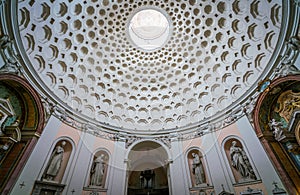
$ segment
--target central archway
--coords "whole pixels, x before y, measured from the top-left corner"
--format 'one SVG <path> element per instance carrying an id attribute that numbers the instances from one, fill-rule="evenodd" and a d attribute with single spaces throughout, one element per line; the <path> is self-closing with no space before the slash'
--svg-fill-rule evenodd
<path id="1" fill-rule="evenodd" d="M 160 143 L 146 140 L 138 143 L 132 147 L 128 154 L 127 175 L 126 185 L 127 191 L 127 195 L 162 195 L 169 195 L 169 180 L 168 176 L 169 170 L 168 162 L 169 156 L 166 150 Z"/>

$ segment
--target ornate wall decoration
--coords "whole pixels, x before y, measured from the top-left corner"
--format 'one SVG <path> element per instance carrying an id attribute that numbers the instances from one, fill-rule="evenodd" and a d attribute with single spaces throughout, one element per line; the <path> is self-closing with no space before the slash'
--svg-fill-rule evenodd
<path id="1" fill-rule="evenodd" d="M 275 111 L 276 112 L 283 118 L 284 118 L 286 122 L 289 122 L 293 113 L 296 109 L 300 109 L 300 92 L 293 92 L 292 90 L 288 90 L 284 92 L 278 97 L 277 102 L 278 106 Z"/>
<path id="2" fill-rule="evenodd" d="M 253 114 L 255 130 L 263 145 L 267 151 L 268 155 L 275 165 L 287 189 L 291 194 L 299 193 L 299 187 L 298 183 L 300 183 L 299 176 L 300 161 L 299 158 L 299 147 L 296 136 L 297 136 L 296 132 L 297 122 L 299 118 L 298 114 L 299 110 L 300 80 L 299 75 L 290 75 L 292 76 L 281 77 L 271 81 L 268 90 L 263 91 L 259 97 Z"/>
<path id="3" fill-rule="evenodd" d="M 0 182 L 0 192 L 6 194 L 7 194 L 14 183 L 16 178 L 20 173 L 20 172 L 36 144 L 38 135 L 42 132 L 44 125 L 44 116 L 42 104 L 36 92 L 29 83 L 22 78 L 12 74 L 7 74 L 1 73 L 0 82 L 0 97 L 2 103 L 1 110 L 5 112 L 7 115 L 2 123 L 1 129 L 3 133 L 0 137 L 1 153 L 4 152 L 5 154 L 1 156 L 1 172 L 0 174 L 4 176 Z M 11 110 L 11 113 L 6 111 Z"/>
<path id="4" fill-rule="evenodd" d="M 22 103 L 22 101 L 21 97 L 17 94 L 15 94 L 14 90 L 13 90 L 7 86 L 9 85 L 4 85 L 0 83 L 0 105 L 1 103 L 0 112 L 0 125 L 1 129 L 0 131 L 4 133 L 5 129 L 5 127 L 13 125 L 13 124 L 22 125 L 23 123 L 24 122 L 20 121 L 24 117 L 22 116 L 25 110 L 24 107 L 24 103 Z M 22 124 L 19 123 L 22 122 Z"/>
<path id="5" fill-rule="evenodd" d="M 141 138 L 136 136 L 127 136 L 126 139 L 126 143 L 125 148 L 127 148 L 131 145 L 136 141 L 141 140 Z"/>
<path id="6" fill-rule="evenodd" d="M 18 116 L 16 115 L 12 105 L 11 104 L 9 99 L 2 99 L 0 96 L 0 136 L 3 136 L 5 131 L 5 127 L 11 125 L 18 126 L 19 124 Z M 0 91 L 2 91 L 3 91 L 3 87 L 1 90 L 1 86 L 0 89 Z M 10 124 L 10 125 L 7 124 L 11 123 Z M 16 104 L 15 106 L 17 106 Z M 13 120 L 13 124 L 12 122 Z"/>

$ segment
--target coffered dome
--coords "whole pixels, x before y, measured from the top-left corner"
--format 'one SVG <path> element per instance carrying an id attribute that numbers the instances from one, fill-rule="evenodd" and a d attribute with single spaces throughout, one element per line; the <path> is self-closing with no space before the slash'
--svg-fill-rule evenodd
<path id="1" fill-rule="evenodd" d="M 141 1 L 125 0 L 79 0 L 59 1 L 38 0 L 34 1 L 18 1 L 18 22 L 21 41 L 20 45 L 24 50 L 23 57 L 27 59 L 27 65 L 47 95 L 69 112 L 93 124 L 110 126 L 118 131 L 144 133 L 154 132 L 159 133 L 172 132 L 174 128 L 178 130 L 215 120 L 229 113 L 234 107 L 239 106 L 254 92 L 258 82 L 271 70 L 278 46 L 284 41 L 280 37 L 282 18 L 282 1 L 256 0 L 249 1 L 217 0 L 208 1 L 202 0 L 157 0 Z"/>

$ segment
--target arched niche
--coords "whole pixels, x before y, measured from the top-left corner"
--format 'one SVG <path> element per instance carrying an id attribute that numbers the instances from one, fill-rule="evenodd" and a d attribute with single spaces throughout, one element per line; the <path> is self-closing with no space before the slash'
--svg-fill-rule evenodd
<path id="1" fill-rule="evenodd" d="M 98 149 L 92 156 L 91 162 L 91 166 L 90 166 L 87 180 L 88 187 L 93 188 L 102 188 L 102 189 L 106 188 L 107 182 L 106 184 L 106 179 L 108 174 L 110 157 L 109 153 L 105 150 L 103 149 Z"/>
<path id="2" fill-rule="evenodd" d="M 0 96 L 1 102 L 0 111 L 2 116 L 0 120 L 2 133 L 0 137 L 0 144 L 2 152 L 0 163 L 1 168 L 0 171 L 0 193 L 8 194 L 22 170 L 35 146 L 44 126 L 44 109 L 40 98 L 38 94 L 28 82 L 22 78 L 15 75 L 7 74 L 1 74 L 0 81 Z"/>
<path id="3" fill-rule="evenodd" d="M 73 151 L 73 145 L 70 139 L 64 138 L 60 138 L 60 139 L 56 141 L 49 151 L 45 164 L 41 178 L 42 181 L 46 181 L 57 183 L 63 183 L 64 176 L 67 169 L 68 164 Z"/>
<path id="4" fill-rule="evenodd" d="M 187 154 L 187 159 L 189 170 L 192 187 L 204 187 L 208 186 L 208 180 L 209 182 L 208 175 L 206 172 L 206 165 L 205 161 L 204 156 L 200 150 L 195 148 L 191 149 L 190 149 Z"/>
<path id="5" fill-rule="evenodd" d="M 262 90 L 260 95 L 257 100 L 253 113 L 253 122 L 255 131 L 268 155 L 275 167 L 281 179 L 289 193 L 290 194 L 300 194 L 300 162 L 299 157 L 300 153 L 299 136 L 300 102 L 300 75 L 289 75 L 291 76 L 281 77 L 269 82 L 269 84 Z"/>
<path id="6" fill-rule="evenodd" d="M 234 137 L 230 137 L 225 140 L 224 141 L 223 146 L 225 153 L 226 156 L 229 163 L 230 168 L 234 177 L 235 183 L 242 183 L 254 181 L 258 179 L 258 175 L 255 172 L 254 165 L 253 167 L 252 161 L 246 149 L 238 138 Z"/>
<path id="7" fill-rule="evenodd" d="M 130 150 L 128 154 L 127 175 L 127 195 L 143 194 L 152 193 L 168 195 L 169 193 L 169 180 L 168 175 L 169 171 L 168 162 L 169 156 L 166 150 L 160 143 L 148 140 L 142 141 L 134 145 Z"/>

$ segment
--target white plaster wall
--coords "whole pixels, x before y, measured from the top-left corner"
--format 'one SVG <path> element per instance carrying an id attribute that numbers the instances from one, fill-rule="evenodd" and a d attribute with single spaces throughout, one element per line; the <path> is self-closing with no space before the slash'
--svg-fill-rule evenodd
<path id="1" fill-rule="evenodd" d="M 26 164 L 24 169 L 21 174 L 12 190 L 11 194 L 19 195 L 22 194 L 31 194 L 36 180 L 40 180 L 44 166 L 44 162 L 46 162 L 49 154 L 49 150 L 57 138 L 70 135 L 76 142 L 76 146 L 73 146 L 73 151 L 72 158 L 69 159 L 68 165 L 63 178 L 62 184 L 66 184 L 63 193 L 65 195 L 71 194 L 76 195 L 82 195 L 83 187 L 87 186 L 87 182 L 89 175 L 89 170 L 92 156 L 96 149 L 100 148 L 111 154 L 113 149 L 113 144 L 118 145 L 119 150 L 118 150 L 112 155 L 113 159 L 109 161 L 114 163 L 110 166 L 116 168 L 111 175 L 109 170 L 106 181 L 106 188 L 109 183 L 108 181 L 112 181 L 111 186 L 108 190 L 108 194 L 124 194 L 125 174 L 124 158 L 125 152 L 121 149 L 125 148 L 125 142 L 118 142 L 114 143 L 111 141 L 100 139 L 90 134 L 82 132 L 65 125 L 55 117 L 51 116 L 35 148 Z M 25 186 L 21 188 L 18 185 L 24 181 Z M 123 173 L 124 177 L 121 177 Z M 123 183 L 123 185 L 119 184 Z"/>
<path id="2" fill-rule="evenodd" d="M 59 130 L 62 124 L 57 118 L 51 117 L 42 134 L 34 150 L 25 166 L 12 191 L 11 194 L 30 194 L 33 188 L 35 180 L 38 180 L 42 170 L 43 164 L 47 158 L 48 152 L 57 136 Z M 259 175 L 267 189 L 268 193 L 272 193 L 273 186 L 272 183 L 274 181 L 278 182 L 279 186 L 283 187 L 277 174 L 264 150 L 255 134 L 254 130 L 246 117 L 242 117 L 236 124 L 241 137 L 242 138 L 252 160 Z M 230 173 L 222 155 L 222 149 L 219 145 L 218 141 L 219 137 L 218 132 L 204 135 L 198 145 L 204 151 L 211 180 L 211 182 L 217 194 L 222 192 L 222 183 L 226 191 L 234 192 L 230 177 Z M 71 162 L 69 174 L 67 175 L 66 182 L 67 185 L 63 194 L 72 194 L 73 189 L 75 194 L 81 194 L 83 188 L 86 184 L 91 158 L 95 148 L 96 139 L 93 135 L 82 133 L 75 152 L 73 161 Z M 121 195 L 126 194 L 126 170 L 127 166 L 125 161 L 127 149 L 125 149 L 125 142 L 114 142 L 114 150 L 111 156 L 110 172 L 107 176 L 106 182 L 108 190 L 107 194 L 112 195 Z M 172 141 L 171 154 L 173 162 L 170 165 L 170 186 L 172 195 L 189 195 L 189 178 L 186 167 L 184 151 L 184 144 L 180 141 Z M 19 184 L 24 182 L 25 186 L 20 188 Z"/>
<path id="3" fill-rule="evenodd" d="M 71 168 L 72 171 L 67 179 L 67 185 L 63 192 L 64 195 L 72 194 L 72 190 L 74 195 L 77 194 L 81 194 L 87 178 L 89 172 L 88 168 L 93 154 L 93 147 L 95 139 L 93 135 L 85 133 L 82 133 L 81 139 L 80 139 L 78 144 L 78 148 L 75 154 L 75 157 L 72 163 Z"/>
<path id="4" fill-rule="evenodd" d="M 217 194 L 218 194 L 223 190 L 222 185 L 223 185 L 225 190 L 230 192 L 234 192 L 231 180 L 228 171 L 225 166 L 224 160 L 222 157 L 221 149 L 219 146 L 217 138 L 218 138 L 218 133 L 220 132 L 216 132 L 214 133 L 208 134 L 203 137 L 203 143 L 201 147 L 205 152 L 206 157 L 207 161 L 207 165 L 210 172 L 212 183 L 214 187 L 216 195 Z"/>
<path id="5" fill-rule="evenodd" d="M 126 173 L 126 166 L 125 157 L 126 151 L 125 146 L 125 142 L 121 142 L 117 141 L 116 140 L 114 148 L 114 152 L 112 156 L 112 162 L 111 166 L 110 173 L 107 180 L 109 182 L 108 185 L 108 189 L 107 194 L 110 195 L 124 195 L 126 191 L 125 189 Z"/>
<path id="6" fill-rule="evenodd" d="M 229 163 L 222 145 L 223 140 L 230 136 L 239 137 L 242 141 L 246 150 L 247 150 L 250 159 L 254 166 L 255 171 L 258 175 L 258 178 L 261 179 L 268 193 L 271 194 L 274 187 L 272 184 L 275 180 L 281 188 L 283 186 L 278 175 L 275 170 L 265 151 L 257 137 L 254 130 L 246 116 L 240 119 L 234 124 L 219 131 L 215 132 L 205 135 L 195 143 L 196 139 L 191 141 L 185 141 L 183 145 L 185 148 L 185 150 L 191 147 L 199 147 L 203 151 L 206 158 L 206 164 L 210 180 L 210 184 L 214 187 L 216 195 L 218 194 L 223 190 L 222 186 L 223 184 L 225 190 L 229 192 L 234 193 L 234 188 L 233 184 L 235 183 L 233 175 L 231 171 Z M 172 153 L 175 147 L 174 148 L 172 144 Z M 188 165 L 184 165 L 186 170 Z M 179 165 L 176 169 L 181 169 Z"/>
<path id="7" fill-rule="evenodd" d="M 31 192 L 33 188 L 35 180 L 38 180 L 42 170 L 43 166 L 48 154 L 49 149 L 52 145 L 55 139 L 56 139 L 56 135 L 62 123 L 56 118 L 52 116 L 49 120 L 31 155 L 30 156 L 24 168 L 14 186 L 11 192 L 12 195 L 31 194 Z M 25 186 L 21 188 L 19 184 L 23 183 L 24 181 Z"/>
<path id="8" fill-rule="evenodd" d="M 169 183 L 169 185 L 171 188 L 171 195 L 188 195 L 189 193 L 188 177 L 187 174 L 184 161 L 185 161 L 185 155 L 182 146 L 182 142 L 180 141 L 174 141 L 172 142 L 171 143 L 171 148 L 172 158 L 173 162 L 170 165 L 170 177 L 171 187 Z"/>

